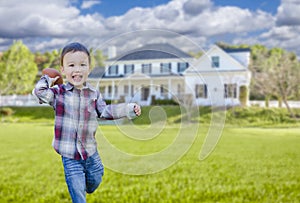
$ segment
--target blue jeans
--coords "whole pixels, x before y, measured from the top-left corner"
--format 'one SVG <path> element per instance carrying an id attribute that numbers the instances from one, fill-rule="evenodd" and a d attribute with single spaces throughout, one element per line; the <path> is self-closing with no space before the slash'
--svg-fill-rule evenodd
<path id="1" fill-rule="evenodd" d="M 69 192 L 73 203 L 86 203 L 86 193 L 91 193 L 95 191 L 101 182 L 104 170 L 100 157 L 97 151 L 95 154 L 90 157 L 86 160 L 76 160 L 64 157 L 62 157 L 62 160 L 64 168 L 65 177 Z"/>

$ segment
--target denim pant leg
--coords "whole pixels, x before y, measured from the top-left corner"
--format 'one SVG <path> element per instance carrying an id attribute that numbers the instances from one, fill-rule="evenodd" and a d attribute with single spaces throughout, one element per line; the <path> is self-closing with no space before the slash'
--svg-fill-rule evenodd
<path id="1" fill-rule="evenodd" d="M 62 160 L 64 167 L 65 177 L 69 192 L 73 203 L 85 203 L 86 201 L 86 193 L 85 172 L 84 164 L 82 161 L 78 160 L 71 159 L 63 157 L 62 156 Z"/>
<path id="2" fill-rule="evenodd" d="M 104 173 L 104 168 L 101 160 L 97 151 L 96 153 L 87 159 L 86 162 L 85 169 L 86 167 L 86 191 L 87 193 L 91 193 L 95 191 L 98 187 L 102 181 L 102 177 Z"/>

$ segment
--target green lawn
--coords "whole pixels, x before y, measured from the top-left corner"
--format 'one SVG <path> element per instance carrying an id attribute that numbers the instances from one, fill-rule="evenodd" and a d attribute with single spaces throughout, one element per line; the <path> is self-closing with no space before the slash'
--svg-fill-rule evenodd
<path id="1" fill-rule="evenodd" d="M 225 127 L 221 138 L 217 146 L 211 155 L 203 161 L 198 161 L 199 153 L 208 127 L 201 127 L 194 143 L 187 153 L 178 161 L 169 167 L 157 173 L 146 175 L 127 175 L 115 172 L 106 167 L 103 182 L 96 192 L 88 196 L 88 202 L 201 202 L 300 202 L 300 128 L 251 128 Z M 60 157 L 54 151 L 51 146 L 53 123 L 4 123 L 0 124 L 0 158 L 1 162 L 0 169 L 0 202 L 47 202 L 51 203 L 70 202 L 69 195 L 64 180 L 63 170 Z M 117 148 L 129 154 L 147 154 L 156 153 L 173 144 L 173 140 L 179 129 L 179 125 L 169 125 L 154 138 L 145 134 L 141 135 L 144 140 L 136 140 L 129 137 L 123 137 L 121 131 L 115 126 L 100 126 L 97 136 L 100 142 L 102 134 Z M 142 129 L 148 126 L 138 126 Z M 123 160 L 119 160 L 121 166 Z M 158 157 L 162 159 L 169 157 Z M 110 164 L 106 161 L 107 166 Z"/>

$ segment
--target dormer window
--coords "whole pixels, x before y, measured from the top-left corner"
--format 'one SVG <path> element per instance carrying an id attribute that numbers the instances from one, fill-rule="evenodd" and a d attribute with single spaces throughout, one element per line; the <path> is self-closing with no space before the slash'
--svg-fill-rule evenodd
<path id="1" fill-rule="evenodd" d="M 211 59 L 211 64 L 212 68 L 219 68 L 220 66 L 220 57 L 218 56 L 212 56 Z"/>
<path id="2" fill-rule="evenodd" d="M 179 64 L 178 62 L 177 69 L 178 73 L 182 73 L 183 72 L 188 68 L 189 64 L 186 62 L 180 62 Z"/>
<path id="3" fill-rule="evenodd" d="M 142 73 L 147 74 L 151 74 L 152 72 L 152 68 L 151 64 L 142 64 Z"/>
<path id="4" fill-rule="evenodd" d="M 109 75 L 118 75 L 118 65 L 113 65 L 109 66 L 109 67 L 108 71 Z"/>
<path id="5" fill-rule="evenodd" d="M 165 73 L 170 73 L 171 71 L 171 63 L 161 63 L 160 66 L 160 73 L 167 74 Z"/>
<path id="6" fill-rule="evenodd" d="M 124 73 L 127 74 L 133 74 L 134 72 L 134 65 L 132 64 L 126 64 L 124 67 Z"/>

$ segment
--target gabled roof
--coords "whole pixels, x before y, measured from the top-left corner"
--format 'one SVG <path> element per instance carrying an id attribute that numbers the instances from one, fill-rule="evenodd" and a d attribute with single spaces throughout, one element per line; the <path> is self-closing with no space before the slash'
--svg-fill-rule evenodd
<path id="1" fill-rule="evenodd" d="M 105 73 L 105 68 L 103 67 L 95 67 L 90 73 L 88 77 L 91 78 L 102 78 Z"/>
<path id="2" fill-rule="evenodd" d="M 216 45 L 213 45 L 210 49 L 197 60 L 188 68 L 184 71 L 184 73 L 195 72 L 207 72 L 216 71 L 220 72 L 233 71 L 248 71 L 248 67 L 244 65 L 241 63 L 231 55 L 231 53 L 238 52 L 247 52 L 250 50 L 248 49 L 239 50 L 235 49 L 230 51 L 228 48 L 225 52 L 225 50 Z M 222 54 L 226 60 L 228 62 L 232 64 L 231 68 L 230 69 L 222 67 L 217 69 L 211 67 L 211 61 L 210 56 L 214 53 L 219 53 L 218 55 Z"/>
<path id="3" fill-rule="evenodd" d="M 230 53 L 239 52 L 247 52 L 251 49 L 223 49 L 220 47 L 216 45 L 214 45 L 207 53 L 209 54 L 214 51 L 217 50 L 221 52 L 225 53 L 228 58 L 232 63 L 236 64 L 235 68 L 236 67 L 240 69 L 247 69 L 247 67 L 245 66 L 232 56 Z M 238 51 L 239 50 L 241 51 Z"/>
<path id="4" fill-rule="evenodd" d="M 228 53 L 243 52 L 249 52 L 252 50 L 249 48 L 223 48 L 224 51 Z"/>
<path id="5" fill-rule="evenodd" d="M 188 54 L 175 47 L 174 46 L 167 43 L 159 43 L 155 44 L 148 44 L 142 47 L 133 50 L 129 52 L 122 55 L 117 56 L 108 60 L 109 61 L 117 61 L 136 60 L 141 60 L 160 59 L 181 58 L 190 58 L 192 57 Z"/>

